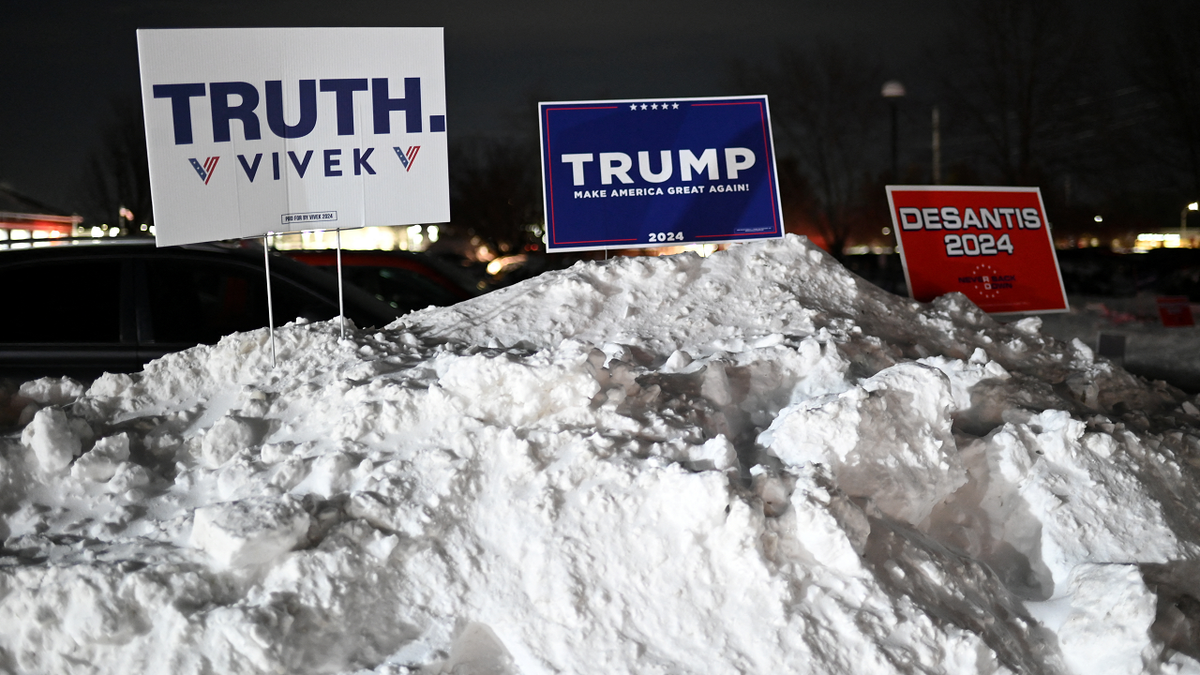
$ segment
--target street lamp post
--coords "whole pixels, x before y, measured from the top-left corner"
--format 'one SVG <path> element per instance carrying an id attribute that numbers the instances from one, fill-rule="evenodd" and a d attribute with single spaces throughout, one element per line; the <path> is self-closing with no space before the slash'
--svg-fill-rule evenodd
<path id="1" fill-rule="evenodd" d="M 1200 207 L 1200 202 L 1191 202 L 1184 207 L 1181 211 L 1181 224 L 1180 229 L 1181 239 L 1183 238 L 1186 232 L 1188 211 L 1197 211 Z"/>
<path id="2" fill-rule="evenodd" d="M 905 96 L 906 92 L 902 83 L 896 80 L 889 80 L 882 85 L 881 95 L 889 101 L 891 116 L 891 173 L 892 181 L 898 180 L 898 111 L 897 100 Z"/>
<path id="3" fill-rule="evenodd" d="M 938 105 L 932 108 L 931 122 L 932 132 L 931 146 L 932 164 L 932 181 L 934 185 L 941 185 L 941 148 L 940 117 Z"/>

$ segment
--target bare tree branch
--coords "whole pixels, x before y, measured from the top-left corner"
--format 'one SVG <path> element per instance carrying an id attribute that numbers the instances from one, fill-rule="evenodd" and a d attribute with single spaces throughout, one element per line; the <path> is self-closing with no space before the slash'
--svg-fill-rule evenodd
<path id="1" fill-rule="evenodd" d="M 863 190 L 871 181 L 872 169 L 879 166 L 881 129 L 886 118 L 879 92 L 884 79 L 880 68 L 855 54 L 831 45 L 825 45 L 808 52 L 785 51 L 775 63 L 764 67 L 741 67 L 737 75 L 741 88 L 750 93 L 767 93 L 771 104 L 773 128 L 784 149 L 780 154 L 788 159 L 781 164 L 796 175 L 781 177 L 781 187 L 804 188 L 808 194 L 793 196 L 790 201 L 804 209 L 835 255 L 840 255 L 849 237 L 852 225 L 864 207 Z"/>
<path id="2" fill-rule="evenodd" d="M 120 209 L 124 208 L 132 212 L 134 220 L 128 223 L 136 228 L 141 224 L 153 225 L 153 215 L 145 130 L 140 102 L 137 98 L 114 100 L 112 118 L 105 130 L 99 147 L 91 154 L 85 188 L 93 219 L 116 226 L 123 222 Z"/>
<path id="3" fill-rule="evenodd" d="M 504 141 L 496 140 L 476 140 L 457 143 L 451 152 L 451 204 L 452 222 L 445 227 L 448 233 L 467 239 L 476 238 L 497 256 L 521 252 L 539 244 L 539 234 L 531 227 L 542 223 L 542 210 L 537 146 L 521 139 Z"/>
<path id="4" fill-rule="evenodd" d="M 1064 138 L 1088 138 L 1080 132 L 1088 127 L 1091 110 L 1075 103 L 1094 99 L 1092 93 L 1094 54 L 1087 29 L 1071 14 L 1065 0 L 978 0 L 962 5 L 938 61 L 942 82 L 949 96 L 951 106 L 967 121 L 970 133 L 980 133 L 988 140 L 982 157 L 996 171 L 998 180 L 1009 185 L 1037 185 L 1052 170 L 1071 166 L 1076 149 L 1060 142 Z"/>
<path id="5" fill-rule="evenodd" d="M 1189 0 L 1148 0 L 1139 3 L 1130 20 L 1131 27 L 1126 47 L 1126 65 L 1129 72 L 1154 101 L 1151 128 L 1165 164 L 1177 173 L 1182 173 L 1186 176 L 1178 188 L 1185 189 L 1191 199 L 1200 198 L 1200 42 L 1197 38 L 1196 27 L 1200 25 L 1200 6 Z"/>

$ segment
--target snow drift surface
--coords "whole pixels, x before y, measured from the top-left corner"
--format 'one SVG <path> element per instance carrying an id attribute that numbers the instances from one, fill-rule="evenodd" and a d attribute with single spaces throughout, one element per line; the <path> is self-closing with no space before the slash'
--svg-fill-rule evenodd
<path id="1" fill-rule="evenodd" d="M 161 358 L 138 375 L 105 375 L 83 393 L 64 380 L 26 383 L 26 424 L 0 441 L 0 670 L 15 673 L 1081 673 L 1199 673 L 1200 410 L 1179 391 L 1140 380 L 1094 356 L 1087 347 L 1042 337 L 1036 317 L 1001 326 L 958 295 L 925 305 L 890 296 L 853 276 L 800 237 L 737 246 L 709 257 L 625 258 L 574 266 L 459 305 L 416 312 L 381 331 L 351 331 L 339 341 L 336 324 L 292 324 L 278 331 L 280 365 L 272 369 L 265 330 Z"/>

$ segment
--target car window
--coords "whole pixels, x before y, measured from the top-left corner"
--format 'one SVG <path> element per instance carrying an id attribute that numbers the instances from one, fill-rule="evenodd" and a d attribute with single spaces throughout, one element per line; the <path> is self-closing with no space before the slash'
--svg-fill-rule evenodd
<path id="1" fill-rule="evenodd" d="M 0 343 L 58 343 L 75 344 L 120 342 L 120 328 L 121 262 L 114 260 L 43 261 L 35 265 L 22 265 L 0 269 L 0 287 L 3 291 L 3 319 L 0 323 Z"/>
<path id="2" fill-rule="evenodd" d="M 403 313 L 427 307 L 431 305 L 444 306 L 455 304 L 460 299 L 430 279 L 416 272 L 396 267 L 352 266 L 343 266 L 343 275 L 347 281 L 356 285 Z M 336 267 L 328 267 L 329 271 L 336 273 Z"/>
<path id="3" fill-rule="evenodd" d="M 150 304 L 153 341 L 157 343 L 190 344 L 213 344 L 227 334 L 265 327 L 268 321 L 265 280 L 262 270 L 218 260 L 147 260 L 146 275 Z M 313 320 L 329 319 L 337 314 L 336 302 L 321 298 L 294 284 L 272 275 L 272 295 L 276 326 L 301 317 Z"/>

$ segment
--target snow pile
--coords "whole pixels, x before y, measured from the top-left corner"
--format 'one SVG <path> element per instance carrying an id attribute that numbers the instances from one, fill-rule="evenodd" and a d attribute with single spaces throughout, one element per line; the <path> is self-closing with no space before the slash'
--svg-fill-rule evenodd
<path id="1" fill-rule="evenodd" d="M 26 383 L 29 423 L 0 443 L 0 672 L 23 673 L 892 673 L 1200 673 L 1200 507 L 1200 408 L 1176 389 L 1136 379 L 1076 344 L 1041 336 L 1038 318 L 1000 326 L 959 295 L 924 305 L 892 297 L 856 278 L 801 238 L 736 246 L 712 257 L 620 258 L 549 274 L 459 305 L 415 312 L 382 331 L 354 331 L 339 341 L 336 324 L 292 324 L 278 331 L 279 365 L 272 369 L 265 330 L 164 357 L 136 376 L 107 375 L 81 393 L 56 380 Z"/>

